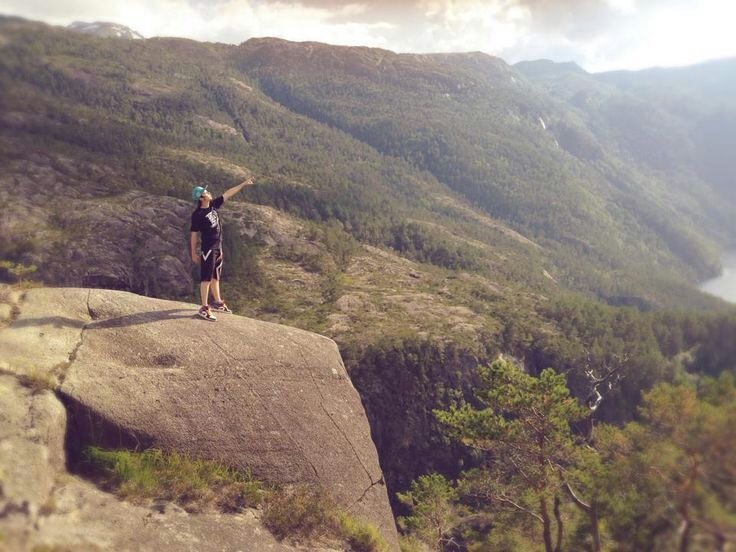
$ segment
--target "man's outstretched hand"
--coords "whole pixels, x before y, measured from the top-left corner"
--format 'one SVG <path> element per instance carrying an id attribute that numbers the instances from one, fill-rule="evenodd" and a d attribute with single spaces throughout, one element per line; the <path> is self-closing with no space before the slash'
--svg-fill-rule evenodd
<path id="1" fill-rule="evenodd" d="M 223 194 L 223 199 L 227 200 L 241 190 L 245 186 L 249 186 L 254 184 L 254 178 L 255 177 L 251 176 L 239 184 L 227 190 Z"/>

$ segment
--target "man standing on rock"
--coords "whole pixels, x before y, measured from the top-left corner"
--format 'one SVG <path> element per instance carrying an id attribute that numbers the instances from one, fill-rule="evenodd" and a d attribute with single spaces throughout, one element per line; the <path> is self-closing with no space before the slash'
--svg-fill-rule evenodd
<path id="1" fill-rule="evenodd" d="M 254 184 L 252 176 L 241 183 L 227 190 L 220 196 L 213 198 L 206 186 L 195 186 L 192 190 L 192 199 L 198 202 L 198 206 L 192 214 L 190 232 L 191 256 L 193 263 L 200 263 L 200 283 L 201 307 L 198 312 L 198 316 L 210 321 L 217 321 L 212 311 L 228 313 L 232 312 L 223 300 L 220 294 L 219 282 L 221 277 L 223 263 L 222 242 L 222 227 L 217 209 L 221 207 L 223 203 L 238 192 L 245 186 Z M 197 252 L 197 233 L 201 234 L 201 253 Z M 214 298 L 214 302 L 212 306 L 208 304 L 210 288 Z"/>

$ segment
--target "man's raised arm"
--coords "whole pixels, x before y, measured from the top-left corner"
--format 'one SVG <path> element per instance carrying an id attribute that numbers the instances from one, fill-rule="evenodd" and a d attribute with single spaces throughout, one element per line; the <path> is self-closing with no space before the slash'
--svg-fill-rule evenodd
<path id="1" fill-rule="evenodd" d="M 252 176 L 247 179 L 241 183 L 225 191 L 222 195 L 224 200 L 227 201 L 231 197 L 240 191 L 244 186 L 251 185 L 254 183 L 254 179 Z"/>

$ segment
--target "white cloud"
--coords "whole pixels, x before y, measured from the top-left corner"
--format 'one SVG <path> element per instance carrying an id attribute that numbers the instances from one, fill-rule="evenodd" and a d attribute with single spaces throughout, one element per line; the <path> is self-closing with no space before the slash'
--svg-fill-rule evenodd
<path id="1" fill-rule="evenodd" d="M 525 24 L 523 14 L 518 14 L 513 19 L 506 16 L 499 5 L 481 1 L 465 2 L 461 6 L 454 2 L 448 1 L 442 2 L 432 1 L 422 3 L 421 7 L 426 19 L 418 26 L 418 32 L 405 33 L 401 40 L 401 50 L 427 52 L 449 52 L 478 50 L 490 53 L 495 53 L 513 45 L 524 33 Z"/>
<path id="2" fill-rule="evenodd" d="M 158 0 L 154 2 L 143 0 L 110 0 L 102 4 L 96 0 L 72 0 L 71 2 L 0 0 L 0 13 L 18 15 L 31 19 L 39 19 L 52 24 L 66 25 L 76 20 L 94 20 L 113 21 L 128 26 L 146 36 L 180 36 L 198 40 L 238 43 L 254 36 L 276 36 L 291 40 L 318 40 L 342 44 L 385 45 L 385 39 L 380 35 L 383 30 L 394 28 L 390 22 L 370 23 L 332 23 L 335 17 L 341 15 L 350 17 L 363 13 L 365 5 L 353 3 L 335 10 L 310 7 L 288 2 L 262 3 L 245 0 L 225 0 L 209 6 L 178 0 Z"/>
<path id="3" fill-rule="evenodd" d="M 122 23 L 146 36 L 182 36 L 197 40 L 236 43 L 258 36 L 275 36 L 296 41 L 313 40 L 335 44 L 383 47 L 397 51 L 438 52 L 479 50 L 502 57 L 510 62 L 543 57 L 562 61 L 573 60 L 590 70 L 693 63 L 704 59 L 736 55 L 736 40 L 730 24 L 736 20 L 736 4 L 730 0 L 480 0 L 356 0 L 346 2 L 327 0 L 145 0 L 0 0 L 0 12 L 65 25 L 75 20 L 102 20 Z"/>
<path id="4" fill-rule="evenodd" d="M 626 13 L 633 13 L 636 9 L 636 0 L 606 0 L 606 2 L 612 9 L 620 11 Z"/>

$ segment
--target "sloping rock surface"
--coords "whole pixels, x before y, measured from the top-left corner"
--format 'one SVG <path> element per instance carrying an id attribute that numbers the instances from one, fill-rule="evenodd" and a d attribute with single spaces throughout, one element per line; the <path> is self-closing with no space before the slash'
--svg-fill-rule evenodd
<path id="1" fill-rule="evenodd" d="M 20 306 L 20 315 L 0 333 L 0 367 L 11 373 L 53 372 L 60 382 L 59 394 L 67 406 L 70 450 L 92 443 L 108 446 L 153 446 L 174 450 L 252 470 L 255 476 L 268 481 L 285 483 L 309 481 L 321 484 L 358 518 L 374 523 L 392 548 L 399 547 L 378 460 L 360 398 L 350 382 L 334 342 L 316 334 L 232 315 L 221 315 L 215 324 L 195 318 L 194 305 L 148 298 L 125 292 L 93 289 L 30 289 Z"/>

